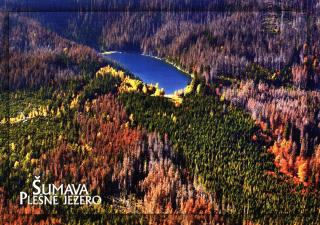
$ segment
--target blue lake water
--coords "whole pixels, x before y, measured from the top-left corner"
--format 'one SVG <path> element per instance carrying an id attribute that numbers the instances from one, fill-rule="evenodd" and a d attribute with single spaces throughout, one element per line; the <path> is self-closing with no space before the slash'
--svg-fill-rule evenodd
<path id="1" fill-rule="evenodd" d="M 146 83 L 150 84 L 154 84 L 158 83 L 160 88 L 164 89 L 166 94 L 170 94 L 174 93 L 174 91 L 185 88 L 191 80 L 191 78 L 171 65 L 167 63 L 162 60 L 152 57 L 143 55 L 136 53 L 126 53 L 114 52 L 116 53 L 104 54 L 105 57 L 111 59 L 119 64 Z"/>

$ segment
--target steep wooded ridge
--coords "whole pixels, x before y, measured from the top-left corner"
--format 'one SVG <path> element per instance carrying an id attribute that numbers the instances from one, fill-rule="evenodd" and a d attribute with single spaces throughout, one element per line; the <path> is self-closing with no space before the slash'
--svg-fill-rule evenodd
<path id="1" fill-rule="evenodd" d="M 207 82 L 211 82 L 218 76 L 235 78 L 260 80 L 282 85 L 294 83 L 303 87 L 318 86 L 319 80 L 312 74 L 306 78 L 304 69 L 299 67 L 294 71 L 295 78 L 292 77 L 291 66 L 295 65 L 300 66 L 304 61 L 308 51 L 308 57 L 315 57 L 319 54 L 317 49 L 318 43 L 319 28 L 316 17 L 311 18 L 302 13 L 282 12 L 275 13 L 269 12 L 136 12 L 127 12 L 97 13 L 32 13 L 28 15 L 38 20 L 44 25 L 57 32 L 67 38 L 103 50 L 131 50 L 165 58 L 181 66 L 191 73 L 204 77 Z M 252 65 L 258 72 L 250 71 Z M 314 72 L 319 76 L 319 70 Z M 94 32 L 89 32 L 92 28 Z"/>
<path id="2" fill-rule="evenodd" d="M 50 85 L 61 82 L 70 78 L 74 78 L 81 75 L 90 70 L 96 70 L 103 65 L 103 60 L 93 49 L 67 40 L 41 27 L 37 22 L 18 15 L 11 14 L 9 17 L 10 30 L 9 31 L 9 63 L 10 67 L 9 82 L 9 89 L 13 90 L 25 88 L 39 88 L 42 84 Z"/>

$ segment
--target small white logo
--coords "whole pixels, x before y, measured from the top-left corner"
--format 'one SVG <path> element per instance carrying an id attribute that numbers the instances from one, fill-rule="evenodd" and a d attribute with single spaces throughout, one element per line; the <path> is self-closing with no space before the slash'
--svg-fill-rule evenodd
<path id="1" fill-rule="evenodd" d="M 33 191 L 32 195 L 29 195 L 25 192 L 20 192 L 20 206 L 26 203 L 29 205 L 57 205 L 61 204 L 66 205 L 92 205 L 101 204 L 102 201 L 100 196 L 96 195 L 94 196 L 90 196 L 85 184 L 68 184 L 66 185 L 62 184 L 58 186 L 54 184 L 41 184 L 40 176 L 36 176 L 32 183 Z"/>

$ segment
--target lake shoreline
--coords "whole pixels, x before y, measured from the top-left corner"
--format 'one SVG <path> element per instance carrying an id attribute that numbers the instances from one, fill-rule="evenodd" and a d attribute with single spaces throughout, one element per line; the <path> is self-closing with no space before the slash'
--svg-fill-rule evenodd
<path id="1" fill-rule="evenodd" d="M 140 54 L 142 55 L 157 59 L 162 61 L 165 62 L 165 63 L 170 65 L 177 69 L 177 70 L 181 72 L 192 79 L 194 78 L 194 74 L 191 74 L 186 71 L 178 65 L 172 62 L 166 58 L 161 58 L 156 56 L 145 54 Z"/>
<path id="2" fill-rule="evenodd" d="M 190 83 L 194 77 L 194 74 L 189 73 L 178 65 L 172 62 L 166 58 L 162 58 L 155 56 L 142 53 L 138 52 L 132 52 L 112 51 L 105 51 L 100 53 L 101 55 L 105 57 L 109 60 L 119 65 L 130 72 L 136 77 L 140 80 L 141 80 L 145 83 L 154 83 L 147 80 L 142 76 L 138 74 L 135 74 L 132 67 L 132 65 L 130 69 L 130 64 L 122 62 L 118 60 L 113 58 L 113 54 L 117 55 L 126 54 L 131 55 L 129 54 L 134 54 L 153 59 L 166 65 L 177 72 L 180 73 L 180 76 L 185 77 L 185 82 L 181 83 L 180 88 L 179 86 L 175 89 L 174 90 L 171 86 L 168 91 L 167 87 L 161 85 L 161 84 L 161 80 L 159 80 L 159 82 L 155 82 L 159 84 L 160 84 L 160 87 L 164 88 L 165 92 L 168 93 L 166 96 L 171 96 L 175 95 L 176 92 L 180 92 L 178 93 L 184 92 L 185 89 Z M 154 71 L 156 72 L 155 76 L 158 76 L 156 70 Z M 173 81 L 172 85 L 175 85 L 173 84 L 177 81 Z"/>
<path id="3" fill-rule="evenodd" d="M 188 72 L 182 68 L 178 65 L 170 61 L 169 59 L 147 54 L 138 52 L 134 52 L 134 53 L 149 57 L 154 58 L 163 62 L 174 67 L 176 69 L 181 72 L 187 76 L 192 79 L 195 77 L 194 74 Z M 107 55 L 117 53 L 125 53 L 121 51 L 106 51 L 100 54 L 105 55 Z M 130 51 L 129 53 L 131 53 Z"/>

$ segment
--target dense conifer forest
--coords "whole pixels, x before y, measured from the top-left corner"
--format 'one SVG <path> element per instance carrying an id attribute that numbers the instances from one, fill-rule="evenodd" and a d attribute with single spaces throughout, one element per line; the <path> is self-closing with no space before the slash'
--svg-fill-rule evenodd
<path id="1" fill-rule="evenodd" d="M 317 12 L 320 6 L 317 1 L 167 1 L 66 1 L 64 8 L 73 12 L 45 12 L 47 8 L 56 9 L 58 0 L 35 5 L 36 1 L 22 1 L 8 0 L 0 13 L 0 70 L 1 74 L 0 117 L 0 224 L 89 224 L 96 223 L 129 224 L 319 224 L 320 216 L 320 63 L 320 21 Z M 193 81 L 184 89 L 168 96 L 157 85 L 147 84 L 120 65 L 107 59 L 100 53 L 105 51 L 122 51 L 140 53 L 158 57 L 179 68 L 191 76 Z M 41 182 L 58 184 L 85 183 L 91 195 L 101 195 L 102 204 L 77 206 L 19 204 L 19 192 L 32 193 L 32 183 L 35 176 L 41 176 Z"/>

